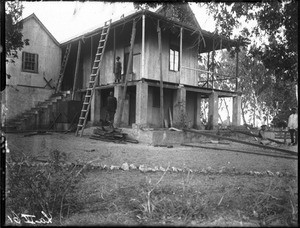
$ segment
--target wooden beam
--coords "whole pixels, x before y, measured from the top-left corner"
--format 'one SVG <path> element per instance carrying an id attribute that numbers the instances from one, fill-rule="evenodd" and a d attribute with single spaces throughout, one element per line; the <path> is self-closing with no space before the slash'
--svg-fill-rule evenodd
<path id="1" fill-rule="evenodd" d="M 93 60 L 93 36 L 91 36 L 91 51 L 90 55 L 91 53 L 90 59 L 91 57 L 91 65 L 90 68 L 91 66 L 91 70 L 92 72 Z"/>
<path id="2" fill-rule="evenodd" d="M 115 73 L 115 69 L 116 57 L 116 28 L 114 28 L 113 39 L 113 73 Z"/>
<path id="3" fill-rule="evenodd" d="M 182 48 L 183 44 L 183 41 L 182 43 L 183 39 L 183 29 L 184 28 L 180 27 L 180 48 L 179 59 L 180 57 L 179 62 L 180 60 L 179 65 L 180 72 L 179 76 L 180 74 L 179 80 L 179 84 L 181 84 L 182 70 L 182 54 L 183 46 Z"/>
<path id="4" fill-rule="evenodd" d="M 207 71 L 210 72 L 210 52 L 207 52 Z M 208 84 L 209 80 L 209 73 L 207 73 L 207 77 L 206 84 L 208 89 L 208 85 L 209 83 Z"/>
<path id="5" fill-rule="evenodd" d="M 115 123 L 117 127 L 120 126 L 124 106 L 124 102 L 126 97 L 127 87 L 127 83 L 129 72 L 131 68 L 133 55 L 133 49 L 135 40 L 136 32 L 136 22 L 137 21 L 133 20 L 132 32 L 131 39 L 131 43 L 129 57 L 128 63 L 125 76 L 124 84 L 123 89 L 123 93 L 120 101 L 118 113 L 116 119 L 116 123 Z"/>
<path id="6" fill-rule="evenodd" d="M 288 159 L 298 159 L 297 157 L 291 156 L 287 156 L 276 154 L 265 153 L 249 151 L 235 150 L 236 149 L 226 148 L 213 147 L 203 146 L 195 145 L 183 143 L 183 144 L 180 145 L 185 146 L 199 148 L 210 149 L 215 150 L 219 150 L 224 151 L 222 150 L 236 152 L 240 153 L 251 154 L 266 156 L 275 157 L 276 157 Z"/>
<path id="7" fill-rule="evenodd" d="M 238 69 L 239 55 L 237 50 L 236 53 L 236 86 L 235 90 L 238 91 L 239 87 L 238 86 Z"/>
<path id="8" fill-rule="evenodd" d="M 160 76 L 160 110 L 161 126 L 163 129 L 164 125 L 164 112 L 163 95 L 163 82 L 162 65 L 162 54 L 161 33 L 161 29 L 158 21 L 157 27 L 158 39 L 159 56 L 159 60 Z"/>
<path id="9" fill-rule="evenodd" d="M 141 78 L 145 78 L 145 15 L 143 15 L 142 18 L 142 46 L 141 61 Z"/>
<path id="10" fill-rule="evenodd" d="M 72 98 L 73 101 L 74 99 L 74 98 L 76 87 L 78 75 L 79 63 L 80 59 L 81 47 L 81 42 L 83 41 L 79 40 L 78 42 L 77 57 L 76 62 L 75 73 L 73 85 Z"/>
<path id="11" fill-rule="evenodd" d="M 211 76 L 212 77 L 211 81 L 212 79 L 212 89 L 214 89 L 214 79 L 215 65 L 215 40 L 213 36 L 213 44 L 212 59 L 212 72 L 213 72 Z"/>
<path id="12" fill-rule="evenodd" d="M 210 137 L 227 140 L 243 144 L 245 144 L 262 148 L 267 149 L 275 150 L 287 153 L 294 155 L 298 155 L 298 153 L 293 151 L 288 150 L 280 148 L 273 147 L 260 144 L 248 142 L 236 139 L 231 138 L 218 135 L 216 135 L 200 131 L 191 129 L 182 129 L 187 132 L 192 132 L 198 134 L 199 134 Z"/>

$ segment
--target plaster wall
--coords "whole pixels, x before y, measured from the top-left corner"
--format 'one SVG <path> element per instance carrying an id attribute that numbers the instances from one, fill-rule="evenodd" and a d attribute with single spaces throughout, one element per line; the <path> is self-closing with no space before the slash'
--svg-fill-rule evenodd
<path id="1" fill-rule="evenodd" d="M 24 47 L 22 51 L 18 51 L 18 58 L 14 59 L 16 63 L 9 63 L 8 62 L 6 72 L 11 75 L 11 79 L 7 79 L 7 84 L 12 85 L 21 85 L 44 88 L 46 85 L 46 89 L 50 89 L 46 84 L 46 82 L 43 77 L 45 77 L 48 81 L 52 79 L 50 83 L 53 87 L 56 84 L 59 74 L 61 63 L 61 49 L 45 31 L 41 26 L 33 17 L 23 23 L 23 39 L 29 39 L 30 45 Z M 22 52 L 27 52 L 35 54 L 38 54 L 38 73 L 22 72 Z"/>
<path id="2" fill-rule="evenodd" d="M 22 113 L 27 110 L 29 110 L 35 106 L 39 102 L 41 102 L 45 100 L 51 96 L 52 92 L 51 90 L 39 88 L 26 87 L 22 86 L 13 86 L 7 85 L 5 91 L 4 90 L 5 95 L 2 99 L 2 101 L 5 105 L 7 109 L 6 117 L 5 117 L 7 120 L 12 118 Z"/>

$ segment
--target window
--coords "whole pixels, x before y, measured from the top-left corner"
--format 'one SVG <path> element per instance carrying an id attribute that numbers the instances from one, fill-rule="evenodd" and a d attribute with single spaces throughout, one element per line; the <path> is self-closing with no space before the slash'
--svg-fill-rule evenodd
<path id="1" fill-rule="evenodd" d="M 170 70 L 173 71 L 179 71 L 179 53 L 178 48 L 172 47 L 170 49 Z"/>
<path id="2" fill-rule="evenodd" d="M 22 71 L 29 72 L 38 73 L 38 54 L 34 54 L 25 52 L 22 52 Z"/>

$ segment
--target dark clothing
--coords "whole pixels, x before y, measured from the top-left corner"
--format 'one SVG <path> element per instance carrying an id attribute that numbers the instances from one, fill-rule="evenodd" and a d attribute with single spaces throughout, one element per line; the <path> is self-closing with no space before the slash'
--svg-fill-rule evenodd
<path id="1" fill-rule="evenodd" d="M 298 131 L 294 129 L 289 129 L 290 134 L 291 138 L 291 143 L 293 144 L 297 144 L 298 142 Z"/>
<path id="2" fill-rule="evenodd" d="M 112 96 L 108 96 L 107 101 L 107 110 L 106 119 L 108 118 L 109 123 L 110 121 L 110 125 L 113 129 L 114 117 L 114 116 L 116 112 L 117 104 L 117 100 L 116 98 Z"/>
<path id="3" fill-rule="evenodd" d="M 115 79 L 116 81 L 120 81 L 121 79 L 122 66 L 120 61 L 117 61 L 115 65 Z"/>
<path id="4" fill-rule="evenodd" d="M 117 100 L 116 98 L 112 96 L 108 96 L 107 101 L 107 111 L 110 112 L 115 112 L 117 107 Z"/>

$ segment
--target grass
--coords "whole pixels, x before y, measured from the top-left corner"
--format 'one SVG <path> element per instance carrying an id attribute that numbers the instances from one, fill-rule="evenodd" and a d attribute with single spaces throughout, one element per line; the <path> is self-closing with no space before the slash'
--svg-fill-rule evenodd
<path id="1" fill-rule="evenodd" d="M 85 203 L 84 209 L 64 221 L 66 225 L 77 224 L 86 225 L 90 224 L 147 225 L 198 225 L 205 224 L 221 219 L 219 217 L 232 218 L 231 226 L 235 220 L 242 224 L 250 224 L 267 226 L 272 225 L 292 226 L 297 224 L 298 208 L 297 202 L 298 198 L 294 180 L 290 178 L 268 177 L 252 177 L 248 176 L 240 177 L 221 175 L 210 175 L 172 174 L 166 173 L 162 179 L 162 174 L 131 172 L 111 172 L 95 171 L 90 173 L 82 185 L 79 194 Z"/>

